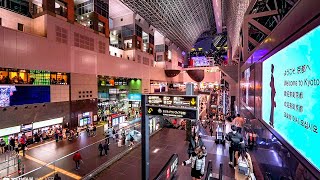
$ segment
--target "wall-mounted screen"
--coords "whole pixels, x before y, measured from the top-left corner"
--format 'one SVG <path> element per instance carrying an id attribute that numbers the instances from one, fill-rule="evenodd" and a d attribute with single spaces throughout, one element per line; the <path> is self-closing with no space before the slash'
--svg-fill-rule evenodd
<path id="1" fill-rule="evenodd" d="M 290 144 L 304 157 L 320 171 L 320 161 L 319 150 L 320 134 L 319 130 L 320 124 L 319 116 L 320 102 L 320 68 L 319 57 L 320 47 L 319 43 L 320 31 L 320 26 L 319 26 L 269 58 L 263 62 L 262 109 L 262 117 L 265 122 L 269 124 Z"/>
<path id="2" fill-rule="evenodd" d="M 50 86 L 15 86 L 16 90 L 14 91 L 10 97 L 10 106 L 17 105 L 32 104 L 37 103 L 41 103 L 50 102 Z"/>

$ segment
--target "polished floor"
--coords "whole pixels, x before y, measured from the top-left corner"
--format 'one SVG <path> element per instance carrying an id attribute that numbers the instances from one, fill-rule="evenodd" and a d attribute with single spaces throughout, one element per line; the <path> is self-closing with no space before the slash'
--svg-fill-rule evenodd
<path id="1" fill-rule="evenodd" d="M 187 152 L 188 142 L 184 141 L 185 139 L 185 131 L 181 130 L 173 129 L 162 129 L 162 130 L 150 138 L 150 179 L 153 179 L 159 172 L 166 163 L 173 153 L 177 153 L 179 157 L 179 165 L 176 179 L 187 180 L 191 179 L 190 173 L 191 171 L 190 167 L 186 166 L 186 167 L 180 165 L 182 161 L 187 160 L 188 156 Z M 141 179 L 141 147 L 138 147 L 131 152 L 120 160 L 105 170 L 94 179 L 127 180 L 129 176 L 131 180 L 136 180 Z M 223 170 L 224 179 L 234 179 L 234 170 L 228 166 L 228 148 L 221 145 L 216 145 L 213 138 L 205 135 L 203 137 L 203 141 L 206 146 L 208 151 L 208 155 L 206 159 L 206 164 L 210 159 L 213 163 L 213 173 L 218 175 L 220 162 L 221 164 L 222 162 L 224 171 Z"/>
<path id="2" fill-rule="evenodd" d="M 104 142 L 104 133 L 103 126 L 97 127 L 97 135 L 89 137 L 83 131 L 80 137 L 72 141 L 64 140 L 57 142 L 57 143 L 53 140 L 42 143 L 30 145 L 25 157 L 19 156 L 22 166 L 27 174 L 25 177 L 31 177 L 39 179 L 44 179 L 52 177 L 56 172 L 63 180 L 74 179 L 79 179 L 104 163 L 129 147 L 124 146 L 119 148 L 114 140 L 110 137 L 110 149 L 108 152 L 108 156 L 101 156 L 100 158 L 98 148 L 99 141 Z M 18 167 L 17 165 L 10 168 L 4 168 L 0 173 L 0 179 L 7 177 L 8 173 L 12 177 L 18 177 Z M 79 170 L 75 170 L 75 164 L 72 158 L 75 151 L 80 150 L 84 162 L 80 166 Z M 8 156 L 13 157 L 13 156 L 10 152 L 0 155 L 0 163 L 5 162 Z M 140 121 L 129 126 L 135 126 L 138 131 L 140 127 Z M 52 163 L 49 166 L 48 163 Z M 3 167 L 7 167 L 4 164 Z"/>

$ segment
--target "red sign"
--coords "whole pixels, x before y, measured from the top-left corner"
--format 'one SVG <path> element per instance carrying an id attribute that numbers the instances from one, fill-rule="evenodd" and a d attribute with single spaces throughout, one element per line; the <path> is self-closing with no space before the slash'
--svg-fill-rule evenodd
<path id="1" fill-rule="evenodd" d="M 169 179 L 170 177 L 170 166 L 167 170 L 167 174 L 166 179 Z"/>

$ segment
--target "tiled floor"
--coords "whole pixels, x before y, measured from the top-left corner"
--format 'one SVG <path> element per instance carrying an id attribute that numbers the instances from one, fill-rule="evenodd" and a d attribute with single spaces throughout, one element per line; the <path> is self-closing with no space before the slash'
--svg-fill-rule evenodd
<path id="1" fill-rule="evenodd" d="M 179 165 L 177 175 L 177 179 L 186 180 L 191 179 L 190 172 L 190 167 L 184 167 L 180 165 L 182 161 L 186 160 L 188 157 L 187 152 L 188 142 L 184 141 L 185 139 L 185 131 L 181 130 L 171 129 L 164 129 L 150 138 L 150 179 L 155 177 L 168 160 L 173 153 L 177 153 L 179 157 Z M 94 179 L 98 179 L 127 180 L 129 176 L 131 180 L 141 180 L 141 147 L 138 147 L 116 163 L 111 166 L 104 171 L 98 176 Z M 219 168 L 220 163 L 223 163 L 224 173 L 225 179 L 232 179 L 234 176 L 234 170 L 228 166 L 228 154 L 227 147 L 220 145 L 215 144 L 212 137 L 203 136 L 203 140 L 205 144 L 208 149 L 208 156 L 206 159 L 207 163 L 210 159 L 213 163 L 213 172 L 218 174 Z M 154 149 L 159 149 L 155 154 Z"/>
<path id="2" fill-rule="evenodd" d="M 30 148 L 30 150 L 26 151 L 26 157 L 20 157 L 24 168 L 24 172 L 26 173 L 35 169 L 41 168 L 27 175 L 26 177 L 32 177 L 37 178 L 45 176 L 52 172 L 59 169 L 55 168 L 57 167 L 64 171 L 77 175 L 80 177 L 87 174 L 119 153 L 127 148 L 124 146 L 119 148 L 116 143 L 111 137 L 110 140 L 110 149 L 107 156 L 99 157 L 98 144 L 88 147 L 80 151 L 84 162 L 81 166 L 81 170 L 75 170 L 75 165 L 71 153 L 87 146 L 100 140 L 104 140 L 103 126 L 98 128 L 97 129 L 97 135 L 94 137 L 87 137 L 85 133 L 83 132 L 80 138 L 76 139 L 72 141 L 64 140 L 57 143 L 54 141 L 39 146 L 35 148 Z M 18 176 L 17 170 L 19 169 L 17 167 L 9 169 L 12 178 Z M 7 176 L 7 169 L 0 171 L 0 178 Z M 62 173 L 58 173 L 62 178 L 63 180 L 68 179 L 74 179 L 69 176 L 66 176 Z M 43 167 L 44 164 L 55 161 L 58 160 L 49 167 Z M 0 162 L 5 162 L 5 156 L 0 154 Z M 138 130 L 140 129 L 140 121 L 134 125 L 139 127 L 135 128 Z M 36 146 L 40 144 L 35 144 L 32 146 Z M 63 158 L 60 160 L 57 159 Z"/>

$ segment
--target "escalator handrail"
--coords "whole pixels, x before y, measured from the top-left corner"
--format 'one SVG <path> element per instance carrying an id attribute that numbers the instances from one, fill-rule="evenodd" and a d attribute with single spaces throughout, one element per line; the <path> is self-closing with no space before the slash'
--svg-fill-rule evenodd
<path id="1" fill-rule="evenodd" d="M 172 162 L 173 164 L 173 162 L 177 157 L 178 161 L 178 165 L 179 163 L 179 159 L 178 154 L 175 153 L 173 154 L 172 155 L 166 163 L 161 170 L 154 179 L 155 180 L 160 180 L 163 174 L 167 172 L 166 171 L 168 167 Z"/>
<path id="2" fill-rule="evenodd" d="M 209 160 L 207 167 L 206 173 L 205 180 L 208 180 L 210 178 L 210 174 L 212 174 L 212 162 L 213 161 Z"/>
<path id="3" fill-rule="evenodd" d="M 222 180 L 223 172 L 223 165 L 224 164 L 220 163 L 219 172 L 219 180 Z"/>

